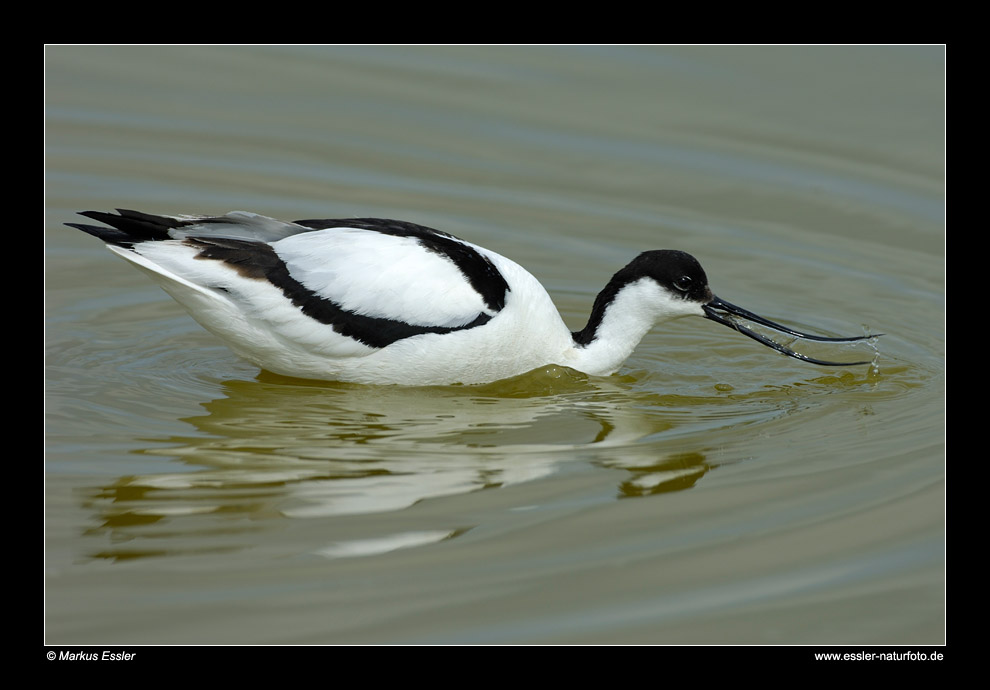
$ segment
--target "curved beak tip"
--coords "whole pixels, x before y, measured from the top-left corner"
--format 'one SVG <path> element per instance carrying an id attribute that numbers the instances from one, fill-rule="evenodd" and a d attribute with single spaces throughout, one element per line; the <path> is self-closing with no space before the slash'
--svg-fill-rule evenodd
<path id="1" fill-rule="evenodd" d="M 731 328 L 784 355 L 811 363 L 826 366 L 853 366 L 872 363 L 870 361 L 838 362 L 818 359 L 799 353 L 793 349 L 747 327 L 739 320 L 759 325 L 790 337 L 795 340 L 799 339 L 817 342 L 838 343 L 849 343 L 872 339 L 884 334 L 873 334 L 851 337 L 827 337 L 810 334 L 795 330 L 774 322 L 713 296 L 711 300 L 702 306 L 706 318 Z"/>

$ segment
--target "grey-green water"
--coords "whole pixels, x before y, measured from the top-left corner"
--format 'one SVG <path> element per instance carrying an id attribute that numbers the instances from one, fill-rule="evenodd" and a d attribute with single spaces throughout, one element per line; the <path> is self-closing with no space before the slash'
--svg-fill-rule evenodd
<path id="1" fill-rule="evenodd" d="M 944 641 L 944 50 L 926 47 L 51 47 L 46 50 L 46 265 L 45 641 L 49 643 L 639 643 L 936 644 Z M 570 326 L 581 327 L 598 288 L 637 251 L 665 246 L 698 256 L 719 296 L 799 328 L 837 333 L 883 332 L 876 368 L 822 369 L 782 357 L 710 321 L 686 319 L 650 334 L 618 376 L 594 379 L 554 367 L 492 386 L 410 389 L 278 379 L 239 360 L 135 270 L 65 223 L 79 210 L 118 207 L 165 213 L 221 213 L 238 208 L 283 218 L 378 216 L 407 219 L 460 235 L 521 262 L 547 286 Z"/>

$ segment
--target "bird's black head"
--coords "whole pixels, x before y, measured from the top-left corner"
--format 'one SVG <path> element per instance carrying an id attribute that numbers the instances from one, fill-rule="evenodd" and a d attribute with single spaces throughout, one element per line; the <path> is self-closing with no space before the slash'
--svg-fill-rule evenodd
<path id="1" fill-rule="evenodd" d="M 705 304 L 711 301 L 713 296 L 709 287 L 706 273 L 700 264 L 691 254 L 676 250 L 655 250 L 642 253 L 615 276 L 624 282 L 632 282 L 643 277 L 651 278 L 671 293 L 685 300 Z"/>

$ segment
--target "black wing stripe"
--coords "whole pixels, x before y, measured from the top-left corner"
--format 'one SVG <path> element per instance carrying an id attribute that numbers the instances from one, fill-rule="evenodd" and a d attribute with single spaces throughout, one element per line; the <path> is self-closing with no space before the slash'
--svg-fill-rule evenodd
<path id="1" fill-rule="evenodd" d="M 305 314 L 316 321 L 330 326 L 341 335 L 352 338 L 370 347 L 383 348 L 400 340 L 417 335 L 432 333 L 440 334 L 482 326 L 492 318 L 482 312 L 470 323 L 455 327 L 421 326 L 387 318 L 357 314 L 311 291 L 292 277 L 285 264 L 270 245 L 253 241 L 220 238 L 188 237 L 183 241 L 199 250 L 197 258 L 223 261 L 247 278 L 268 281 L 280 289 L 287 298 Z"/>
<path id="2" fill-rule="evenodd" d="M 424 248 L 447 258 L 453 262 L 491 310 L 500 311 L 504 306 L 509 287 L 503 276 L 489 259 L 449 234 L 409 222 L 372 218 L 351 219 L 315 219 L 293 221 L 299 225 L 315 229 L 326 229 L 338 227 L 348 227 L 367 230 L 393 236 L 416 238 Z"/>

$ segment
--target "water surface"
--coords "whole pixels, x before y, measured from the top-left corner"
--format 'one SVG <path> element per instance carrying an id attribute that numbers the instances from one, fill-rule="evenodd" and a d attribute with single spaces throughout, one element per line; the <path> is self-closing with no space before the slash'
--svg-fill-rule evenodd
<path id="1" fill-rule="evenodd" d="M 46 55 L 46 276 L 45 639 L 49 644 L 178 643 L 464 643 L 937 644 L 944 641 L 944 59 L 941 47 L 115 47 L 55 46 Z M 525 265 L 546 285 L 569 325 L 581 328 L 598 288 L 637 251 L 682 248 L 699 257 L 718 296 L 798 328 L 833 333 L 883 332 L 875 367 L 824 369 L 787 359 L 704 319 L 681 320 L 649 335 L 618 375 L 600 379 L 552 366 L 512 380 L 482 387 L 375 387 L 281 378 L 239 360 L 139 273 L 83 234 L 64 227 L 78 210 L 121 207 L 164 213 L 220 213 L 237 208 L 283 218 L 382 216 L 417 221 L 489 247 Z"/>

